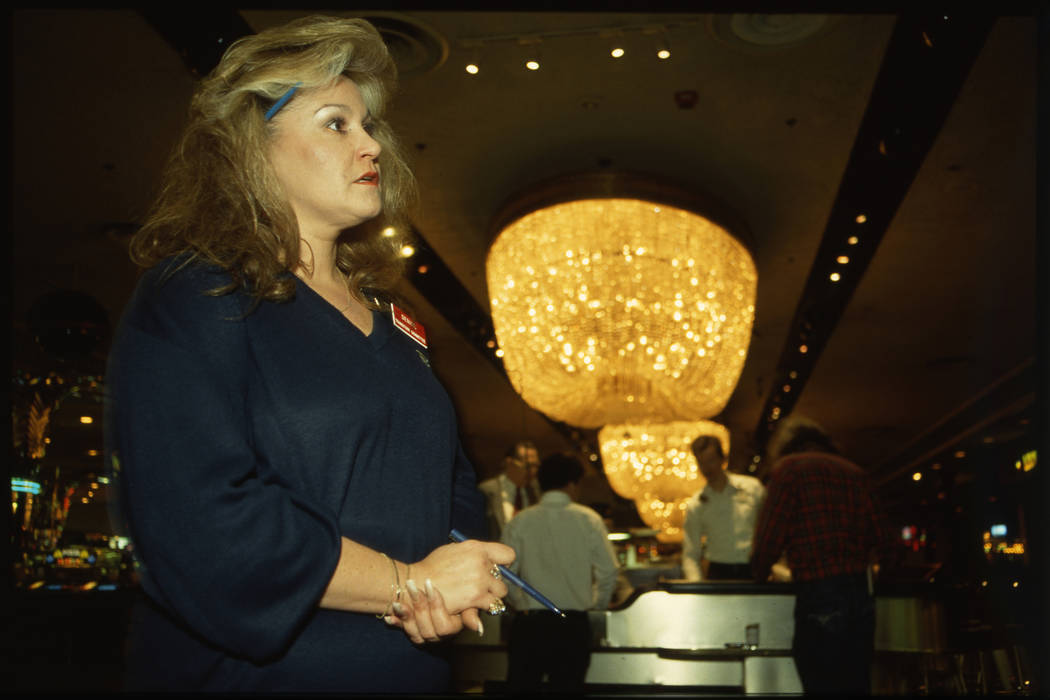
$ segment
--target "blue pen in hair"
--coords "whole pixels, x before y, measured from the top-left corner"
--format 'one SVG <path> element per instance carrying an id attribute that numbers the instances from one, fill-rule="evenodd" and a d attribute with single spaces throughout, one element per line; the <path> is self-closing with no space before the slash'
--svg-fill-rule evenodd
<path id="1" fill-rule="evenodd" d="M 280 97 L 267 111 L 264 116 L 264 120 L 268 121 L 289 101 L 297 90 L 302 84 L 301 82 L 297 82 Z"/>
<path id="2" fill-rule="evenodd" d="M 565 614 L 558 607 L 529 584 L 511 571 L 503 565 L 497 565 L 497 567 L 503 577 L 517 585 L 524 591 L 538 602 L 548 609 L 564 618 Z M 452 529 L 449 536 L 454 542 L 464 542 L 467 538 L 456 529 Z"/>

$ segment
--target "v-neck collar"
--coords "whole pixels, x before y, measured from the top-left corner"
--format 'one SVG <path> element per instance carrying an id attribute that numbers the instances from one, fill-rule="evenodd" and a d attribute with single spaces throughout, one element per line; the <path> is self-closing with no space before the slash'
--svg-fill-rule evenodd
<path id="1" fill-rule="evenodd" d="M 385 320 L 384 315 L 373 309 L 369 309 L 372 319 L 372 332 L 366 335 L 362 330 L 304 281 L 296 275 L 290 273 L 294 278 L 297 285 L 297 294 L 304 292 L 325 309 L 324 313 L 331 315 L 339 325 L 349 328 L 350 331 L 376 348 L 381 347 L 389 336 L 389 323 Z"/>

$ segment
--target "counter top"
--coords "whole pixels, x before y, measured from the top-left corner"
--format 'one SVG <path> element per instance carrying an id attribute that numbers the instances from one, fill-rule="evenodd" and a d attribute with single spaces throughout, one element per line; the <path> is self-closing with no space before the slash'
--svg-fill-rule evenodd
<path id="1" fill-rule="evenodd" d="M 701 582 L 666 580 L 647 585 L 635 587 L 632 592 L 616 605 L 610 607 L 610 611 L 624 610 L 630 606 L 639 596 L 651 591 L 663 591 L 674 594 L 737 595 L 779 595 L 794 596 L 796 586 L 790 582 L 758 582 L 742 580 Z M 940 597 L 944 594 L 945 586 L 932 582 L 875 581 L 874 587 L 875 597 L 895 598 L 899 597 L 916 598 Z"/>

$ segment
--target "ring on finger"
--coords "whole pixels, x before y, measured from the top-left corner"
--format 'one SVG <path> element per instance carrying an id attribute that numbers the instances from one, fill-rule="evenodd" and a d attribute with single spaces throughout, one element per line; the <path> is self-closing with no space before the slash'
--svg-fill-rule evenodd
<path id="1" fill-rule="evenodd" d="M 490 573 L 495 579 L 499 580 L 502 576 L 497 565 L 493 564 L 492 568 L 490 569 Z"/>
<path id="2" fill-rule="evenodd" d="M 500 598 L 496 598 L 489 606 L 488 611 L 490 615 L 496 616 L 502 614 L 506 609 L 506 605 Z"/>

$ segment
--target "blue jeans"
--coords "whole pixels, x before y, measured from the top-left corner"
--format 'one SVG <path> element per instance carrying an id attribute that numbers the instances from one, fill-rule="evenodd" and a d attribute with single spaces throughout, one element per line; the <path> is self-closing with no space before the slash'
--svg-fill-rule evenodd
<path id="1" fill-rule="evenodd" d="M 815 581 L 796 582 L 795 625 L 793 655 L 805 694 L 824 693 L 871 694 L 871 666 L 874 643 L 874 601 L 868 590 L 866 574 L 831 577 Z"/>

